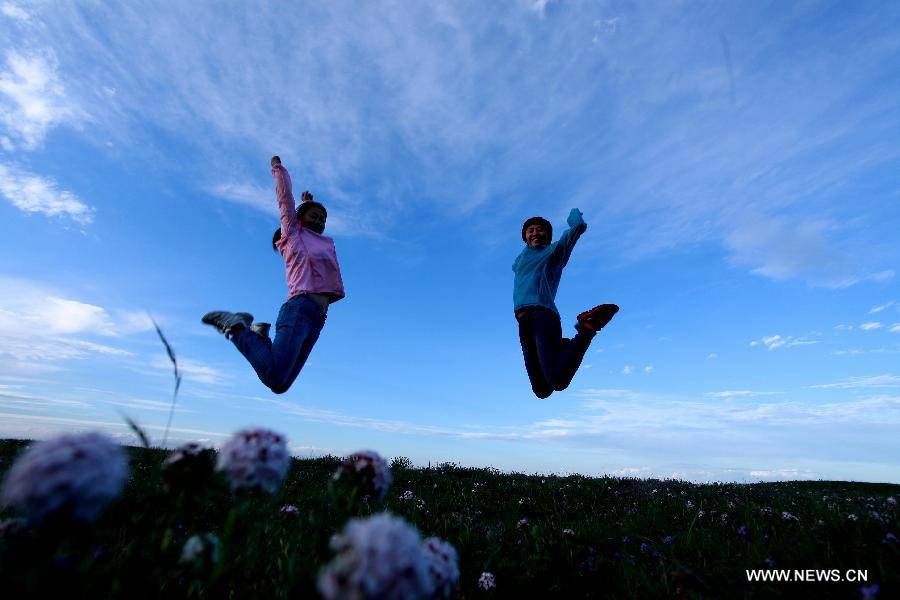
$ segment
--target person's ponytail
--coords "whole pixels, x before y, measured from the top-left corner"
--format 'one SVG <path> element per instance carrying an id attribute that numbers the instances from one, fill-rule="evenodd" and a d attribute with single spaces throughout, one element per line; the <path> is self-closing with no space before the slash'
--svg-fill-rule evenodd
<path id="1" fill-rule="evenodd" d="M 281 227 L 274 232 L 272 239 L 272 246 L 273 250 L 277 252 L 278 251 L 277 247 L 277 243 L 280 241 L 281 237 Z"/>

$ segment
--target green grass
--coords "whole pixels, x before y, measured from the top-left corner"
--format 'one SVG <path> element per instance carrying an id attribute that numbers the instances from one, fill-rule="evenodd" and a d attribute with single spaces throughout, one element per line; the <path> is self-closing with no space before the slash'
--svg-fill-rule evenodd
<path id="1" fill-rule="evenodd" d="M 437 535 L 454 545 L 459 553 L 461 577 L 455 596 L 469 598 L 523 596 L 650 598 L 667 597 L 861 597 L 860 587 L 879 584 L 879 599 L 900 595 L 900 544 L 885 539 L 889 532 L 900 536 L 896 508 L 886 498 L 900 498 L 900 486 L 828 481 L 706 485 L 676 481 L 524 475 L 446 465 L 430 469 L 411 469 L 407 460 L 393 463 L 394 482 L 383 504 L 350 503 L 343 491 L 331 488 L 331 477 L 341 461 L 333 457 L 294 461 L 281 491 L 276 496 L 231 494 L 223 481 L 215 479 L 201 493 L 172 495 L 162 485 L 160 464 L 167 453 L 158 449 L 129 448 L 132 472 L 125 493 L 93 526 L 73 529 L 27 529 L 0 539 L 0 588 L 6 598 L 65 593 L 94 598 L 180 598 L 315 597 L 316 575 L 331 557 L 327 542 L 348 518 L 389 510 L 415 524 L 424 536 Z M 748 583 L 744 570 L 767 568 L 767 559 L 778 569 L 867 569 L 868 583 Z M 214 532 L 222 539 L 222 556 L 218 564 L 193 566 L 178 564 L 183 544 L 193 533 Z M 5 472 L 25 443 L 0 440 L 0 470 Z M 496 575 L 497 587 L 489 593 L 477 589 L 477 579 L 484 570 Z M 299 506 L 299 518 L 286 518 L 278 512 L 283 503 Z M 414 501 L 399 498 L 407 490 L 414 492 Z M 783 520 L 785 510 L 800 521 Z M 562 534 L 567 527 L 575 531 L 571 539 Z M 516 526 L 525 517 L 527 529 Z M 5 509 L 2 518 L 15 516 Z"/>

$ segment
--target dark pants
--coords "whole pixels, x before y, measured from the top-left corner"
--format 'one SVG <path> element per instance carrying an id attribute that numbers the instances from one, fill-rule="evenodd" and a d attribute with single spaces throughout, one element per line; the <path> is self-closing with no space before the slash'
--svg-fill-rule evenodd
<path id="1" fill-rule="evenodd" d="M 595 333 L 580 325 L 575 325 L 577 333 L 573 339 L 562 338 L 561 324 L 559 316 L 551 310 L 543 307 L 526 308 L 517 318 L 519 325 L 519 335 L 527 372 L 535 395 L 542 399 L 550 396 L 554 390 L 561 391 L 567 388 L 579 367 Z"/>
<path id="2" fill-rule="evenodd" d="M 276 394 L 281 394 L 288 390 L 300 372 L 318 338 L 325 321 L 326 316 L 316 302 L 304 295 L 298 295 L 288 300 L 280 309 L 275 328 L 276 333 L 274 341 L 262 338 L 247 327 L 231 337 L 233 342 L 255 370 L 260 380 Z"/>

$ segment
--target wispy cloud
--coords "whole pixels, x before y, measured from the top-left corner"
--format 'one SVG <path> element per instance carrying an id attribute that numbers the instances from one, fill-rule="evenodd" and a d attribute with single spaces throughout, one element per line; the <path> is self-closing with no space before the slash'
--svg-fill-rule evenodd
<path id="1" fill-rule="evenodd" d="M 0 276 L 0 331 L 10 333 L 31 327 L 48 335 L 68 334 L 89 332 L 109 336 L 114 335 L 115 327 L 107 311 L 101 306 L 60 297 L 56 293 L 24 280 Z"/>
<path id="2" fill-rule="evenodd" d="M 233 380 L 227 373 L 203 362 L 195 359 L 186 358 L 182 356 L 178 360 L 180 370 L 183 375 L 185 380 L 190 381 L 207 384 L 226 384 Z M 157 369 L 171 375 L 172 364 L 166 355 L 159 355 L 152 361 L 152 365 Z"/>
<path id="3" fill-rule="evenodd" d="M 814 43 L 791 36 L 793 21 L 810 16 L 804 9 L 775 17 L 761 6 L 741 13 L 754 35 L 734 26 L 736 14 L 674 4 L 647 9 L 631 4 L 612 14 L 603 4 L 537 2 L 469 4 L 420 2 L 413 7 L 310 5 L 289 14 L 266 5 L 240 11 L 239 18 L 189 3 L 147 6 L 72 4 L 29 6 L 40 26 L 12 39 L 12 46 L 51 48 L 58 61 L 45 59 L 40 69 L 65 82 L 65 98 L 89 111 L 92 129 L 131 143 L 146 124 L 191 139 L 212 176 L 228 181 L 218 192 L 236 201 L 272 212 L 255 197 L 255 186 L 267 186 L 265 170 L 234 156 L 238 140 L 246 158 L 282 153 L 297 181 L 307 181 L 338 207 L 334 215 L 367 214 L 361 222 L 335 222 L 333 231 L 396 231 L 400 214 L 414 214 L 424 206 L 449 219 L 466 219 L 472 211 L 499 197 L 509 200 L 481 226 L 490 228 L 529 201 L 522 191 L 552 181 L 576 181 L 546 208 L 553 211 L 575 202 L 589 214 L 607 214 L 613 259 L 630 260 L 704 240 L 719 244 L 733 264 L 774 279 L 798 278 L 834 288 L 892 276 L 864 231 L 845 224 L 846 202 L 835 191 L 900 156 L 888 133 L 897 122 L 898 89 L 878 84 L 889 76 L 893 47 L 878 15 L 859 14 L 829 37 L 835 48 L 853 48 L 853 52 L 801 52 L 786 61 L 783 44 Z M 702 22 L 722 36 L 697 36 L 692 27 L 672 25 Z M 833 221 L 813 220 L 800 215 L 835 214 Z M 280 69 L 262 68 L 277 54 Z M 148 21 L 155 24 L 156 36 L 144 36 Z"/>
<path id="4" fill-rule="evenodd" d="M 278 207 L 274 199 L 274 188 L 266 188 L 260 185 L 237 182 L 227 182 L 214 185 L 211 189 L 213 194 L 227 200 L 250 207 L 277 218 L 278 214 Z"/>
<path id="5" fill-rule="evenodd" d="M 118 400 L 107 400 L 106 402 L 111 405 L 140 410 L 144 410 L 158 412 L 168 412 L 173 409 L 171 401 L 163 401 L 149 400 L 137 398 L 126 398 Z M 180 413 L 194 413 L 198 411 L 189 409 L 182 406 L 175 406 L 174 411 Z"/>
<path id="6" fill-rule="evenodd" d="M 728 390 L 730 391 L 712 392 L 708 392 L 704 394 L 705 397 L 726 399 L 737 398 L 750 398 L 764 396 L 777 395 L 783 392 L 760 391 L 740 390 Z"/>
<path id="7" fill-rule="evenodd" d="M 846 349 L 830 351 L 828 354 L 837 356 L 852 355 L 873 354 L 896 353 L 900 352 L 900 350 L 892 350 L 885 348 L 872 348 L 866 349 L 855 348 L 851 349 Z"/>
<path id="8" fill-rule="evenodd" d="M 890 301 L 886 303 L 881 305 L 879 305 L 874 307 L 869 310 L 869 314 L 873 314 L 883 312 L 883 311 L 896 305 L 897 303 L 894 301 Z"/>
<path id="9" fill-rule="evenodd" d="M 82 225 L 90 224 L 93 220 L 94 209 L 71 192 L 59 189 L 57 184 L 54 180 L 29 173 L 10 165 L 0 164 L 0 194 L 15 207 L 27 213 L 38 213 L 50 216 L 65 216 Z"/>
<path id="10" fill-rule="evenodd" d="M 817 473 L 807 469 L 793 468 L 787 469 L 765 470 L 762 469 L 750 471 L 750 476 L 756 478 L 768 480 L 788 480 L 792 481 L 799 480 L 811 480 L 821 478 Z"/>
<path id="11" fill-rule="evenodd" d="M 860 329 L 866 331 L 870 331 L 879 329 L 883 327 L 883 324 L 879 322 L 867 322 L 860 325 Z"/>
<path id="12" fill-rule="evenodd" d="M 852 377 L 836 383 L 824 384 L 809 386 L 810 388 L 831 389 L 849 389 L 879 387 L 895 387 L 900 386 L 900 376 L 886 374 L 885 375 L 866 377 Z"/>
<path id="13" fill-rule="evenodd" d="M 761 338 L 760 340 L 755 340 L 750 342 L 750 346 L 764 345 L 770 351 L 780 348 L 787 348 L 799 346 L 810 345 L 821 343 L 821 340 L 811 340 L 799 338 L 795 338 L 791 336 L 774 335 Z"/>
<path id="14" fill-rule="evenodd" d="M 14 51 L 7 51 L 5 69 L 0 74 L 0 122 L 8 135 L 0 136 L 0 142 L 9 151 L 19 144 L 26 149 L 33 149 L 40 145 L 49 130 L 54 126 L 65 123 L 76 124 L 83 118 L 81 111 L 73 104 L 59 78 L 57 61 L 53 50 L 45 49 L 39 52 L 24 54 Z M 4 5 L 10 7 L 3 13 L 20 19 L 28 14 L 11 5 Z"/>
<path id="15" fill-rule="evenodd" d="M 900 323 L 895 323 L 890 327 L 889 331 L 893 333 L 900 333 Z"/>
<path id="16" fill-rule="evenodd" d="M 129 311 L 114 311 L 115 315 L 124 317 L 125 331 L 120 330 L 120 321 L 101 306 L 65 297 L 60 293 L 25 280 L 0 276 L 0 355 L 6 356 L 5 367 L 29 369 L 55 369 L 53 362 L 76 359 L 84 359 L 90 356 L 129 357 L 134 355 L 130 350 L 89 339 L 95 337 L 108 339 L 121 338 L 123 334 L 142 330 L 134 314 Z"/>
<path id="17" fill-rule="evenodd" d="M 75 430 L 101 430 L 128 443 L 136 443 L 137 439 L 124 421 L 115 421 L 102 419 L 74 418 L 20 413 L 0 413 L 0 436 L 24 439 L 41 439 L 64 432 Z M 212 439 L 221 440 L 230 436 L 230 433 L 194 428 L 171 428 L 170 445 L 185 441 L 195 441 L 206 442 Z M 147 431 L 160 432 L 164 430 L 165 426 L 148 423 L 140 423 L 141 427 Z"/>
<path id="18" fill-rule="evenodd" d="M 28 12 L 27 12 L 21 7 L 9 2 L 4 2 L 0 7 L 0 11 L 4 15 L 13 19 L 24 22 L 28 22 L 31 18 Z"/>
<path id="19" fill-rule="evenodd" d="M 536 13 L 542 18 L 544 18 L 546 9 L 548 5 L 556 0 L 528 0 L 529 2 L 530 9 Z"/>
<path id="20" fill-rule="evenodd" d="M 625 365 L 621 371 L 621 374 L 626 375 L 631 375 L 633 371 L 633 367 L 629 365 Z"/>
<path id="21" fill-rule="evenodd" d="M 8 409 L 25 410 L 47 410 L 57 408 L 63 408 L 67 410 L 92 408 L 93 404 L 79 400 L 56 398 L 44 395 L 37 395 L 25 393 L 17 390 L 0 391 L 0 404 Z"/>

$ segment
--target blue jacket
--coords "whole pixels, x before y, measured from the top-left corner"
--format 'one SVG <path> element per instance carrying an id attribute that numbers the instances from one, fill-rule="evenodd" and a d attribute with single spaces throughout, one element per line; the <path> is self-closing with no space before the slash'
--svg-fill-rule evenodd
<path id="1" fill-rule="evenodd" d="M 548 245 L 537 248 L 525 247 L 511 266 L 515 274 L 513 298 L 514 302 L 514 310 L 528 306 L 540 306 L 545 307 L 559 314 L 554 302 L 561 276 L 562 270 L 567 263 L 576 242 L 587 227 L 578 208 L 572 208 L 567 220 L 569 227 L 558 240 Z"/>

